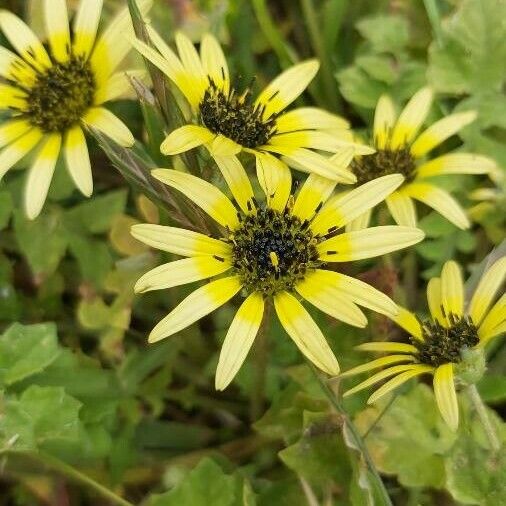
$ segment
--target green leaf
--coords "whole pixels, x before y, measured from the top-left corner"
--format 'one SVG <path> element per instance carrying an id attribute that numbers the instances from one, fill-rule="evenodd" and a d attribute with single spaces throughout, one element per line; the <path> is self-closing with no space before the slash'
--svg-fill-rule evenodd
<path id="1" fill-rule="evenodd" d="M 434 41 L 430 47 L 429 58 L 430 65 L 428 75 L 430 81 L 437 91 L 459 94 L 470 92 L 480 92 L 486 90 L 500 90 L 506 74 L 506 39 L 504 35 L 504 19 L 506 19 L 506 3 L 501 0 L 463 0 L 456 11 L 443 26 L 443 43 L 441 47 Z"/>
<path id="2" fill-rule="evenodd" d="M 506 400 L 506 376 L 495 374 L 486 374 L 480 381 L 477 386 L 484 401 L 488 403 L 496 403 L 498 404 Z"/>
<path id="3" fill-rule="evenodd" d="M 5 333 L 0 337 L 0 385 L 11 385 L 43 370 L 57 358 L 60 352 L 57 342 L 56 328 L 54 324 L 43 324 L 24 326 L 16 323 L 9 327 Z"/>
<path id="4" fill-rule="evenodd" d="M 0 190 L 0 230 L 4 229 L 7 225 L 10 218 L 13 207 L 13 204 L 11 194 L 6 190 Z"/>
<path id="5" fill-rule="evenodd" d="M 236 478 L 225 474 L 222 470 L 219 465 L 209 458 L 204 458 L 184 479 L 182 482 L 169 492 L 153 497 L 149 503 L 149 506 L 230 506 L 240 504 L 236 502 L 236 493 L 237 485 Z"/>
<path id="6" fill-rule="evenodd" d="M 373 78 L 379 81 L 381 81 L 387 84 L 391 84 L 396 81 L 397 75 L 394 66 L 394 61 L 389 57 L 381 55 L 366 55 L 357 57 L 355 64 L 367 73 Z"/>
<path id="7" fill-rule="evenodd" d="M 3 415 L 0 419 L 0 433 L 6 441 L 11 442 L 12 447 L 19 450 L 23 449 L 28 450 L 35 449 L 45 444 L 64 440 L 71 441 L 77 441 L 79 437 L 80 422 L 79 417 L 80 402 L 65 393 L 64 389 L 60 387 L 42 387 L 33 385 L 23 392 L 19 398 L 6 398 Z"/>
<path id="8" fill-rule="evenodd" d="M 377 52 L 390 52 L 395 53 L 402 49 L 407 45 L 409 38 L 408 24 L 405 18 L 399 16 L 377 15 L 361 19 L 356 26 L 361 35 L 370 42 L 373 48 Z"/>
<path id="9" fill-rule="evenodd" d="M 404 395 L 399 395 L 371 431 L 367 439 L 368 445 L 374 461 L 379 470 L 388 474 L 395 474 L 402 485 L 409 487 L 442 487 L 444 483 L 444 455 L 453 444 L 455 437 L 442 419 L 437 409 L 433 393 L 426 385 L 419 384 Z M 377 420 L 385 404 L 379 403 L 362 412 L 355 421 L 362 432 L 368 430 Z"/>

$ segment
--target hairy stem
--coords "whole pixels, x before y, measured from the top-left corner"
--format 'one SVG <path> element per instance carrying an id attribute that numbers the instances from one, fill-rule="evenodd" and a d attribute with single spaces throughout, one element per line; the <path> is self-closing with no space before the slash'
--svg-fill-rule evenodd
<path id="1" fill-rule="evenodd" d="M 475 385 L 474 384 L 467 387 L 467 391 L 469 396 L 487 436 L 492 450 L 495 452 L 499 451 L 501 447 L 501 443 L 494 427 L 486 410 L 486 407 Z"/>
<path id="2" fill-rule="evenodd" d="M 384 484 L 374 464 L 366 446 L 365 442 L 350 418 L 347 412 L 327 383 L 321 377 L 312 363 L 308 362 L 310 368 L 322 391 L 327 398 L 334 409 L 341 415 L 343 421 L 343 425 L 347 430 L 353 444 L 359 451 L 363 460 L 375 483 L 375 487 L 381 499 L 381 506 L 393 506 L 391 500 Z"/>

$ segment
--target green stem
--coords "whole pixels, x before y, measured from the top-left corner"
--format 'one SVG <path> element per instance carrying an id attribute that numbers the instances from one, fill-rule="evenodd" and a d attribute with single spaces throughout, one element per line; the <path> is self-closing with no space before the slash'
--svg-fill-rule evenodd
<path id="1" fill-rule="evenodd" d="M 475 385 L 473 384 L 467 387 L 467 391 L 486 434 L 493 452 L 498 452 L 501 448 L 501 443 L 494 427 L 486 410 L 486 407 Z"/>
<path id="2" fill-rule="evenodd" d="M 434 34 L 437 43 L 441 48 L 443 45 L 443 38 L 440 19 L 439 11 L 436 0 L 423 0 L 426 12 Z"/>
<path id="3" fill-rule="evenodd" d="M 382 500 L 383 506 L 393 506 L 391 500 L 384 484 L 374 464 L 362 437 L 353 423 L 344 407 L 337 398 L 326 382 L 323 381 L 315 367 L 312 363 L 308 362 L 310 368 L 322 391 L 333 407 L 341 416 L 343 420 L 343 424 L 348 430 L 353 443 L 360 453 L 365 463 L 368 470 L 371 474 L 375 482 L 375 487 Z"/>
<path id="4" fill-rule="evenodd" d="M 254 360 L 254 386 L 251 397 L 250 406 L 250 419 L 253 423 L 260 417 L 263 412 L 265 401 L 265 392 L 266 376 L 268 357 L 268 352 L 267 331 L 270 325 L 271 307 L 271 301 L 267 299 L 265 302 L 265 308 L 262 323 L 258 333 L 255 339 Z"/>
<path id="5" fill-rule="evenodd" d="M 5 449 L 0 451 L 0 455 L 5 455 L 22 456 L 39 463 L 46 467 L 50 468 L 71 480 L 86 486 L 108 501 L 112 504 L 120 506 L 134 506 L 133 504 L 119 496 L 101 484 L 62 461 L 50 455 L 44 453 L 26 452 L 21 452 L 10 449 Z"/>

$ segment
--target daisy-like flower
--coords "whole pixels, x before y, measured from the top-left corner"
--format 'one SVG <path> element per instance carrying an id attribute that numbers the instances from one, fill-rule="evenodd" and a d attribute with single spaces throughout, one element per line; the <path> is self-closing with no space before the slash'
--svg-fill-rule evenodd
<path id="1" fill-rule="evenodd" d="M 353 145 L 359 154 L 373 153 L 372 149 L 360 144 L 354 144 L 346 121 L 319 108 L 305 107 L 283 112 L 307 87 L 317 72 L 319 65 L 317 61 L 311 60 L 295 65 L 278 76 L 253 100 L 250 89 L 238 91 L 232 84 L 226 59 L 219 44 L 210 33 L 203 36 L 200 46 L 200 55 L 189 39 L 180 32 L 175 37 L 178 55 L 165 43 L 152 27 L 147 26 L 147 31 L 155 50 L 139 40 L 133 40 L 133 44 L 139 52 L 166 74 L 186 98 L 191 108 L 192 116 L 190 123 L 170 133 L 160 147 L 165 155 L 175 155 L 202 145 L 207 147 L 221 170 L 223 170 L 223 158 L 237 155 L 241 150 L 255 155 L 259 182 L 265 180 L 278 181 L 285 180 L 289 173 L 287 164 L 299 170 L 310 171 L 327 178 L 345 183 L 352 183 L 357 180 L 352 173 L 314 150 L 336 153 L 344 146 Z"/>
<path id="2" fill-rule="evenodd" d="M 469 227 L 468 217 L 454 197 L 431 181 L 431 177 L 446 174 L 485 174 L 494 170 L 495 163 L 487 157 L 470 153 L 459 152 L 430 159 L 430 154 L 432 150 L 475 119 L 477 114 L 472 111 L 451 114 L 437 121 L 417 136 L 418 132 L 428 115 L 433 99 L 433 92 L 428 88 L 423 88 L 414 95 L 397 118 L 392 100 L 386 95 L 379 99 L 375 113 L 373 131 L 373 142 L 376 152 L 368 157 L 357 157 L 352 163 L 351 168 L 360 184 L 381 176 L 393 173 L 402 173 L 405 177 L 405 183 L 385 200 L 391 214 L 398 225 L 415 226 L 417 219 L 413 199 L 421 202 L 432 208 L 458 227 L 464 229 Z M 370 212 L 360 218 L 360 222 L 366 226 L 369 221 Z"/>
<path id="3" fill-rule="evenodd" d="M 132 146 L 134 139 L 128 127 L 102 105 L 106 102 L 118 98 L 129 89 L 128 77 L 123 72 L 114 72 L 130 50 L 130 43 L 126 36 L 129 32 L 133 35 L 128 9 L 124 8 L 96 42 L 97 29 L 102 8 L 102 0 L 81 0 L 73 24 L 71 37 L 65 0 L 44 0 L 43 5 L 45 24 L 48 40 L 43 44 L 26 24 L 11 12 L 0 9 L 0 28 L 17 54 L 4 47 L 0 47 L 0 110 L 8 111 L 10 117 L 0 127 L 0 169 L 0 179 L 18 161 L 34 149 L 38 148 L 28 175 L 25 194 L 25 209 L 29 218 L 34 219 L 42 209 L 60 152 L 64 154 L 67 168 L 78 189 L 86 196 L 90 196 L 93 188 L 91 167 L 83 127 L 88 126 L 98 129 L 123 146 Z M 151 0 L 138 0 L 144 13 L 148 10 Z"/>
<path id="4" fill-rule="evenodd" d="M 464 291 L 461 270 L 457 263 L 450 261 L 445 264 L 440 278 L 432 278 L 427 285 L 427 296 L 431 317 L 426 320 L 419 318 L 405 308 L 399 307 L 399 314 L 391 318 L 410 334 L 411 344 L 396 342 L 372 342 L 359 345 L 358 350 L 393 353 L 386 356 L 356 367 L 341 375 L 348 376 L 386 367 L 344 394 L 349 395 L 374 385 L 386 379 L 391 378 L 373 393 L 368 400 L 368 404 L 372 403 L 413 377 L 428 373 L 434 376 L 433 384 L 437 404 L 442 416 L 450 428 L 456 430 L 458 426 L 459 414 L 454 377 L 464 370 L 460 369 L 470 351 L 482 349 L 491 339 L 506 331 L 506 295 L 502 295 L 496 303 L 490 308 L 497 292 L 501 286 L 506 275 L 506 257 L 502 257 L 493 264 L 482 277 L 469 304 L 465 308 Z"/>
<path id="5" fill-rule="evenodd" d="M 327 263 L 344 262 L 373 257 L 415 244 L 423 238 L 423 231 L 409 227 L 387 226 L 343 234 L 341 228 L 360 213 L 379 202 L 402 183 L 402 175 L 392 175 L 372 181 L 350 192 L 345 199 L 329 199 L 332 189 L 317 176 L 309 176 L 295 199 L 290 194 L 290 187 L 263 203 L 257 202 L 244 168 L 240 164 L 234 168 L 238 176 L 232 190 L 239 209 L 216 187 L 202 179 L 180 171 L 164 169 L 153 170 L 153 176 L 189 198 L 220 225 L 221 235 L 215 238 L 192 231 L 160 225 L 144 224 L 132 226 L 132 233 L 135 238 L 157 249 L 187 257 L 158 267 L 141 277 L 135 287 L 137 292 L 167 288 L 209 278 L 226 273 L 225 277 L 214 279 L 193 292 L 155 326 L 149 337 L 149 342 L 156 342 L 180 331 L 224 304 L 241 291 L 246 298 L 238 310 L 228 331 L 220 354 L 216 377 L 216 388 L 222 390 L 230 383 L 244 361 L 262 322 L 265 304 L 272 300 L 280 322 L 303 354 L 322 370 L 332 375 L 338 374 L 339 366 L 321 331 L 299 300 L 300 296 L 326 313 L 349 324 L 364 328 L 367 321 L 357 304 L 392 316 L 396 311 L 396 306 L 388 297 L 364 282 L 325 268 Z"/>

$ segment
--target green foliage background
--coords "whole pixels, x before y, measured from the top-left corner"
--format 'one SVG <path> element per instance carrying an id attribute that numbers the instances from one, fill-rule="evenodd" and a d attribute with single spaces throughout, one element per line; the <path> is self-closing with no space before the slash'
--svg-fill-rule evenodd
<path id="1" fill-rule="evenodd" d="M 0 505 L 110 505 L 106 490 L 145 506 L 363 505 L 380 504 L 363 464 L 342 427 L 342 418 L 332 410 L 297 351 L 275 320 L 269 334 L 266 397 L 258 420 L 251 399 L 258 403 L 254 377 L 255 362 L 250 356 L 231 387 L 222 394 L 214 391 L 214 375 L 219 348 L 235 309 L 228 306 L 166 341 L 148 346 L 145 339 L 152 326 L 191 289 L 183 288 L 135 297 L 132 285 L 140 275 L 166 258 L 131 239 L 129 225 L 144 221 L 170 223 L 171 208 L 157 207 L 125 180 L 95 143 L 92 148 L 95 195 L 86 202 L 74 189 L 62 167 L 58 166 L 44 213 L 31 223 L 20 212 L 25 160 L 0 185 Z M 322 63 L 321 71 L 301 103 L 317 105 L 344 115 L 364 134 L 380 94 L 390 92 L 400 106 L 427 81 L 438 94 L 429 120 L 435 120 L 451 111 L 477 109 L 479 119 L 443 147 L 479 152 L 495 159 L 500 167 L 506 167 L 505 129 L 506 3 L 502 0 L 299 0 L 180 0 L 156 0 L 151 19 L 168 40 L 177 26 L 196 39 L 206 30 L 212 30 L 223 43 L 235 76 L 256 76 L 258 88 L 291 63 L 315 55 Z M 376 406 L 365 408 L 365 394 L 346 400 L 346 408 L 354 416 L 395 505 L 430 506 L 470 504 L 494 506 L 506 503 L 506 454 L 491 457 L 483 433 L 465 399 L 461 400 L 463 424 L 456 435 L 449 431 L 438 414 L 430 387 L 412 382 L 397 395 Z M 352 269 L 397 299 L 424 311 L 424 284 L 450 258 L 459 260 L 478 276 L 487 254 L 503 240 L 506 211 L 505 185 L 499 171 L 493 182 L 474 176 L 443 178 L 441 183 L 457 195 L 476 223 L 470 231 L 460 231 L 433 212 L 423 213 L 420 225 L 428 237 L 408 255 L 394 254 L 394 268 L 381 262 L 361 261 Z M 314 314 L 345 369 L 364 359 L 352 350 L 355 344 L 397 332 L 390 323 L 371 313 L 369 327 L 363 332 Z M 145 95 L 143 101 L 124 100 L 113 107 L 145 144 L 135 155 L 165 167 L 177 162 L 160 156 L 154 134 L 161 135 L 159 119 Z M 506 407 L 506 349 L 500 340 L 489 350 L 487 374 L 479 386 L 501 438 L 506 435 L 501 417 Z M 41 27 L 38 1 L 2 0 L 1 4 Z M 105 0 L 105 20 L 125 1 Z"/>

